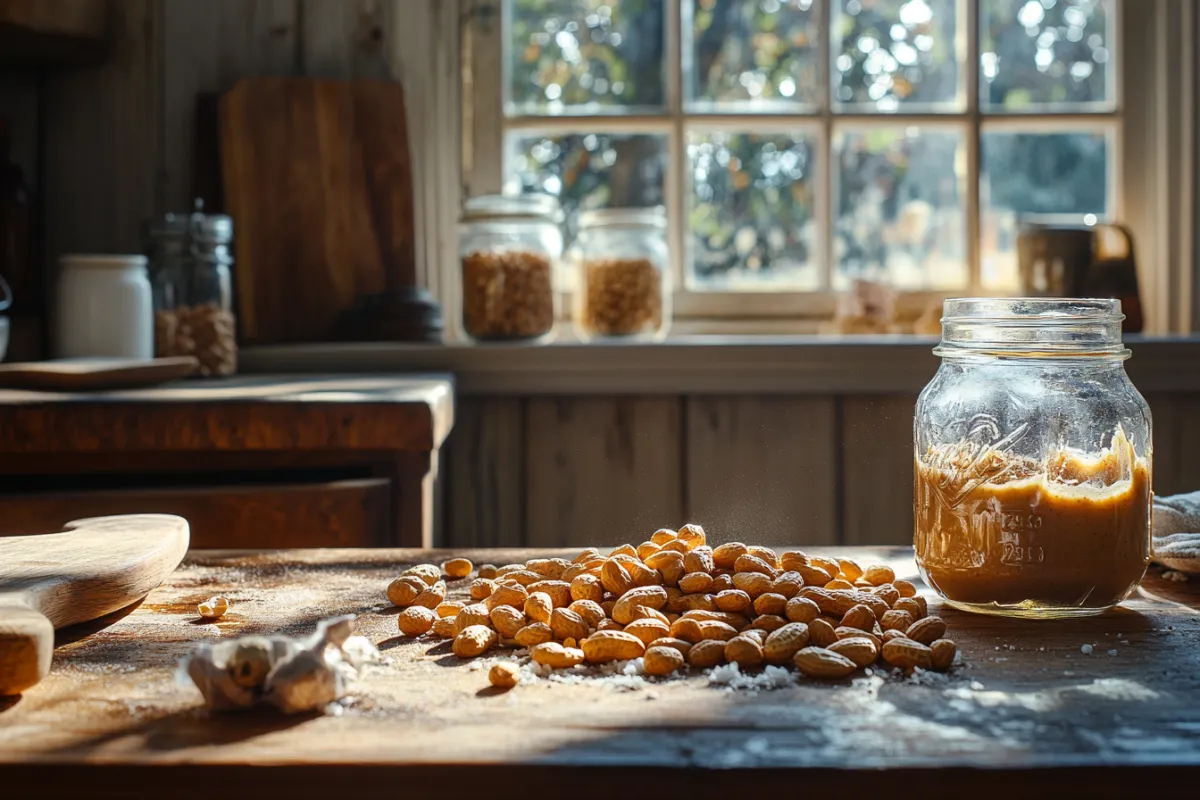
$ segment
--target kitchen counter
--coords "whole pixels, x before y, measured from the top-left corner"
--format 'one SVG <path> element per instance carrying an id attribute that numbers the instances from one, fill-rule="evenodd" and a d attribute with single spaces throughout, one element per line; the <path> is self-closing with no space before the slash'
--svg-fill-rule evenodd
<path id="1" fill-rule="evenodd" d="M 166 585 L 105 628 L 63 632 L 50 677 L 23 697 L 0 702 L 0 785 L 24 798 L 87 792 L 90 797 L 219 797 L 263 791 L 285 797 L 361 793 L 365 796 L 465 796 L 660 797 L 814 796 L 933 797 L 970 792 L 977 796 L 1136 796 L 1166 785 L 1181 791 L 1200 777 L 1200 587 L 1151 575 L 1126 606 L 1098 618 L 1033 622 L 941 611 L 964 659 L 948 676 L 873 676 L 829 684 L 799 678 L 794 686 L 755 693 L 711 686 L 703 672 L 625 690 L 604 682 L 522 684 L 507 694 L 488 687 L 486 673 L 450 655 L 448 641 L 400 638 L 383 590 L 405 565 L 448 558 L 446 551 L 333 549 L 260 552 L 194 551 Z M 358 631 L 376 641 L 388 662 L 368 670 L 353 700 L 340 715 L 286 717 L 269 711 L 214 714 L 202 710 L 197 690 L 174 682 L 175 663 L 197 642 L 246 633 L 308 633 L 318 619 L 344 613 L 359 614 Z M 828 548 L 813 552 L 848 554 L 862 562 L 885 561 L 910 580 L 915 575 L 909 549 Z M 202 624 L 194 604 L 218 592 L 230 598 L 234 607 L 220 623 Z M 464 551 L 473 561 L 499 564 L 563 552 Z M 465 580 L 451 582 L 451 597 L 465 592 Z"/>
<path id="2" fill-rule="evenodd" d="M 446 375 L 324 376 L 246 376 L 200 381 L 182 381 L 147 389 L 82 393 L 0 390 L 0 535 L 59 529 L 65 522 L 86 517 L 134 513 L 174 513 L 190 520 L 194 547 L 431 546 L 438 454 L 454 420 L 454 380 Z"/>

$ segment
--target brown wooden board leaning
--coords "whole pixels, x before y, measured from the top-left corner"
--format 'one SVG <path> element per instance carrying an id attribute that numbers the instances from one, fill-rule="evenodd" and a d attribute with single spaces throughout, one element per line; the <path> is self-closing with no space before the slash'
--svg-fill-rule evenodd
<path id="1" fill-rule="evenodd" d="M 239 82 L 222 100 L 220 110 L 222 167 L 227 210 L 235 221 L 240 335 L 246 344 L 327 341 L 335 335 L 340 315 L 355 308 L 362 299 L 415 285 L 415 247 L 411 169 L 403 90 L 398 83 L 382 81 L 341 81 L 300 78 L 247 78 Z"/>

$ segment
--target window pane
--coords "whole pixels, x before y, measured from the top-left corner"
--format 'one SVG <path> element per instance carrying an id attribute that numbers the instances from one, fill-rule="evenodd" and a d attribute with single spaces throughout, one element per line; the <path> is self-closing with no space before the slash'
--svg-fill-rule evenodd
<path id="1" fill-rule="evenodd" d="M 524 131 L 509 133 L 507 147 L 505 192 L 540 192 L 559 197 L 570 227 L 577 210 L 610 207 L 647 207 L 663 205 L 667 147 L 665 135 L 592 133 L 543 135 Z"/>
<path id="2" fill-rule="evenodd" d="M 625 107 L 661 107 L 664 103 L 664 0 L 506 0 L 511 32 L 506 57 L 509 85 L 508 114 L 557 114 L 596 111 L 618 111 Z"/>
<path id="3" fill-rule="evenodd" d="M 703 111 L 729 108 L 736 111 L 812 108 L 821 102 L 819 15 L 814 0 L 691 0 L 684 4 L 684 30 L 692 30 L 691 52 L 685 54 L 684 79 L 689 101 L 694 109 Z"/>
<path id="4" fill-rule="evenodd" d="M 1090 110 L 1111 105 L 1109 70 L 1112 62 L 1108 29 L 1108 2 L 1099 0 L 984 0 L 980 12 L 980 101 L 986 111 L 1049 111 Z"/>
<path id="5" fill-rule="evenodd" d="M 845 287 L 852 278 L 882 279 L 901 289 L 958 289 L 968 283 L 964 204 L 965 147 L 962 130 L 882 127 L 842 128 L 835 137 L 836 179 L 834 240 L 835 288 Z"/>
<path id="6" fill-rule="evenodd" d="M 965 100 L 961 85 L 962 37 L 958 36 L 958 0 L 834 0 L 831 24 L 832 54 L 832 91 L 835 107 L 850 110 L 886 112 L 901 111 L 954 111 L 963 109 Z"/>
<path id="7" fill-rule="evenodd" d="M 760 134 L 707 131 L 691 131 L 686 140 L 692 186 L 687 228 L 691 235 L 688 287 L 699 290 L 754 291 L 818 288 L 819 278 L 816 265 L 817 229 L 814 213 L 816 134 L 805 132 Z"/>
<path id="8" fill-rule="evenodd" d="M 983 133 L 981 137 L 981 176 L 980 180 L 981 228 L 981 280 L 986 288 L 1009 290 L 1017 288 L 1016 238 L 1021 220 L 1068 221 L 1078 223 L 1091 215 L 1103 220 L 1109 212 L 1109 145 L 1106 133 L 1093 131 L 1058 133 L 1004 131 Z"/>

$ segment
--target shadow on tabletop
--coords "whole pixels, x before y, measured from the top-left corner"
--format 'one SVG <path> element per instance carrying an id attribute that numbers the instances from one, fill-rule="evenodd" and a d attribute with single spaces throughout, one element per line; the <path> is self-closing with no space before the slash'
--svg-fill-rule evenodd
<path id="1" fill-rule="evenodd" d="M 201 705 L 140 722 L 134 725 L 94 735 L 49 751 L 49 755 L 61 757 L 86 756 L 114 741 L 134 737 L 141 740 L 141 746 L 150 751 L 164 752 L 190 748 L 237 744 L 265 735 L 294 728 L 324 716 L 318 712 L 288 715 L 276 709 L 266 707 L 224 712 L 209 711 Z"/>
<path id="2" fill-rule="evenodd" d="M 1135 595 L 1150 602 L 1157 602 L 1169 605 L 1180 605 L 1195 609 L 1200 603 L 1200 594 L 1196 587 L 1200 582 L 1200 576 L 1193 576 L 1187 581 L 1171 581 L 1163 577 L 1164 569 L 1154 565 L 1147 573 Z"/>
<path id="3" fill-rule="evenodd" d="M 143 605 L 144 597 L 125 607 L 93 620 L 64 628 L 55 631 L 54 647 L 58 648 L 84 639 L 118 622 Z"/>

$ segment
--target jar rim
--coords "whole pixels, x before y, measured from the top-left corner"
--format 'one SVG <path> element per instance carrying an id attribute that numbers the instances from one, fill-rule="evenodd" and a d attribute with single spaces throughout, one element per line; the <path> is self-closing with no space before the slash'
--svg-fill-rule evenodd
<path id="1" fill-rule="evenodd" d="M 465 222 L 492 219 L 535 219 L 558 223 L 560 219 L 561 211 L 558 199 L 548 194 L 536 193 L 524 194 L 499 194 L 479 195 L 465 200 L 461 219 Z"/>
<path id="2" fill-rule="evenodd" d="M 1102 298 L 964 297 L 944 299 L 942 322 L 953 321 L 992 321 L 1010 324 L 1034 325 L 1075 324 L 1083 320 L 1101 321 L 1122 321 L 1124 317 L 1119 299 Z"/>
<path id="3" fill-rule="evenodd" d="M 949 298 L 943 303 L 942 338 L 934 353 L 943 357 L 972 357 L 1022 359 L 1097 357 L 1122 360 L 1130 356 L 1122 341 L 1121 323 L 1124 318 L 1119 300 L 1106 298 L 973 298 Z"/>
<path id="4" fill-rule="evenodd" d="M 652 207 L 624 207 L 597 209 L 581 212 L 578 216 L 578 225 L 580 229 L 593 229 L 607 227 L 623 227 L 657 229 L 665 228 L 666 224 L 665 210 L 661 205 Z"/>

